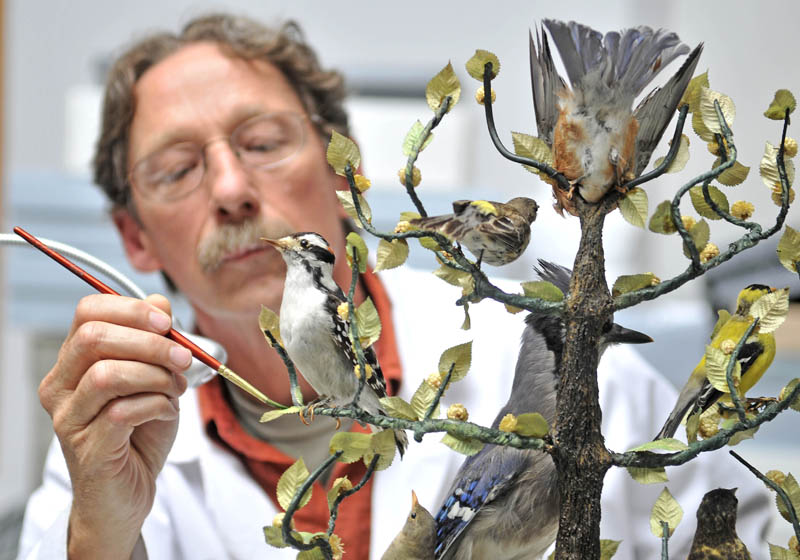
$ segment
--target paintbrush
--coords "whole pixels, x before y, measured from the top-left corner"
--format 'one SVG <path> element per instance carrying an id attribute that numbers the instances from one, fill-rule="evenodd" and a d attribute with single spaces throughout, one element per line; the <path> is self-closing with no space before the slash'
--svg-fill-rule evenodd
<path id="1" fill-rule="evenodd" d="M 189 349 L 194 357 L 217 372 L 221 376 L 264 403 L 280 406 L 266 396 L 260 391 L 229 368 L 216 359 L 186 337 L 171 327 L 164 336 Z M 14 227 L 13 232 L 66 268 L 100 292 L 106 294 L 120 295 L 119 293 L 66 258 L 43 243 L 34 236 L 19 227 Z"/>

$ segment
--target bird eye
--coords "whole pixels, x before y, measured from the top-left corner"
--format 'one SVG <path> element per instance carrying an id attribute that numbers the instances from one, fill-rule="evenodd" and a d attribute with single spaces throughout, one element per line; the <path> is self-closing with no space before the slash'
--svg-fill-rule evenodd
<path id="1" fill-rule="evenodd" d="M 300 242 L 300 244 L 301 248 L 305 249 L 308 248 L 309 244 L 307 240 L 303 239 Z"/>
<path id="2" fill-rule="evenodd" d="M 411 519 L 415 519 L 417 514 L 415 513 L 411 513 L 410 516 Z"/>

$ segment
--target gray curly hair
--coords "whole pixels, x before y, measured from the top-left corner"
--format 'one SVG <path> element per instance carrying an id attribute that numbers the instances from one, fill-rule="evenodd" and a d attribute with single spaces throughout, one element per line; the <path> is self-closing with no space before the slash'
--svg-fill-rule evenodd
<path id="1" fill-rule="evenodd" d="M 343 78 L 338 72 L 321 68 L 315 52 L 306 42 L 302 30 L 296 22 L 288 21 L 277 28 L 271 28 L 245 17 L 220 14 L 212 14 L 193 19 L 177 34 L 163 32 L 151 35 L 133 44 L 117 59 L 108 76 L 102 113 L 102 125 L 93 162 L 95 183 L 103 189 L 115 209 L 128 208 L 135 216 L 135 210 L 132 206 L 127 166 L 130 130 L 135 110 L 134 87 L 138 79 L 151 67 L 186 45 L 195 42 L 209 41 L 217 43 L 226 54 L 248 60 L 260 59 L 269 62 L 281 70 L 297 94 L 307 113 L 316 117 L 312 121 L 325 142 L 334 130 L 345 135 L 349 135 L 347 114 L 343 106 L 345 91 Z"/>

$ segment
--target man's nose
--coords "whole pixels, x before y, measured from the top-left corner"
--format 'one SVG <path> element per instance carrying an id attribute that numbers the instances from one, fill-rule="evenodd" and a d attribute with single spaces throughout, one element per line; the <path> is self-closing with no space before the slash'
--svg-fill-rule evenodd
<path id="1" fill-rule="evenodd" d="M 258 191 L 252 180 L 252 176 L 245 167 L 227 141 L 221 141 L 206 145 L 206 178 L 210 192 L 210 200 L 219 221 L 223 223 L 236 223 L 253 217 L 258 214 L 260 204 L 258 196 Z"/>

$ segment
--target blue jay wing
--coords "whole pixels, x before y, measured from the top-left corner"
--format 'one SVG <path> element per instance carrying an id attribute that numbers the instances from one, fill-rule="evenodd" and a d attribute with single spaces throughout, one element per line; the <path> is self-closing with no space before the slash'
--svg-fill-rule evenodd
<path id="1" fill-rule="evenodd" d="M 678 105 L 693 75 L 703 48 L 702 43 L 694 49 L 681 67 L 662 88 L 657 89 L 650 93 L 639 105 L 633 113 L 639 124 L 639 129 L 636 140 L 636 160 L 635 175 L 639 176 L 645 169 L 653 152 L 662 136 Z"/>
<path id="2" fill-rule="evenodd" d="M 509 490 L 520 475 L 526 468 L 528 461 L 524 455 L 513 453 L 509 455 L 502 453 L 502 448 L 488 444 L 477 454 L 467 458 L 460 469 L 449 494 L 436 517 L 437 526 L 435 558 L 442 558 L 457 541 L 464 531 L 487 504 L 489 504 Z"/>
<path id="3" fill-rule="evenodd" d="M 345 320 L 339 315 L 337 310 L 338 306 L 346 300 L 339 298 L 330 293 L 326 303 L 329 309 L 329 313 L 333 320 L 332 327 L 332 338 L 337 346 L 351 363 L 354 369 L 358 362 L 356 355 L 349 337 L 350 329 L 349 320 Z M 372 347 L 363 348 L 366 364 L 372 368 L 373 374 L 366 381 L 367 385 L 374 391 L 378 398 L 382 398 L 386 396 L 386 383 L 378 362 L 377 357 Z"/>

